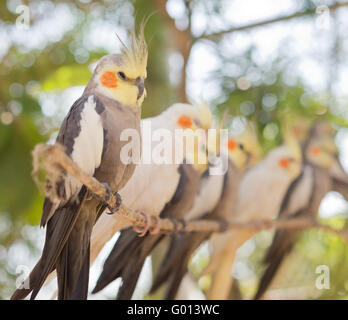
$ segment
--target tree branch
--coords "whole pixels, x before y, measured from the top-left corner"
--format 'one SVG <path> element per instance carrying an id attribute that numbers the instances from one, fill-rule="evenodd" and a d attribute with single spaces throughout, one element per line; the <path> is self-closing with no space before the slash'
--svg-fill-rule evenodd
<path id="1" fill-rule="evenodd" d="M 309 15 L 315 14 L 317 9 L 315 8 L 316 9 L 312 9 L 299 12 L 286 16 L 280 17 L 275 18 L 254 23 L 238 27 L 234 27 L 221 31 L 213 33 L 203 35 L 196 39 L 197 40 L 203 39 L 216 40 L 218 39 L 225 34 L 250 29 L 263 26 L 274 23 L 284 21 Z M 348 6 L 348 2 L 343 2 L 341 3 L 336 3 L 332 5 L 326 7 L 331 11 L 333 11 L 340 8 Z"/>
<path id="2" fill-rule="evenodd" d="M 187 232 L 224 232 L 227 230 L 239 230 L 258 231 L 270 229 L 297 229 L 316 228 L 336 234 L 348 241 L 348 232 L 345 230 L 338 230 L 326 225 L 320 224 L 314 220 L 307 218 L 295 218 L 293 219 L 285 219 L 273 221 L 254 221 L 246 223 L 227 223 L 227 229 L 225 224 L 215 220 L 196 220 L 187 222 L 185 225 L 181 222 L 177 222 L 167 219 L 160 219 L 160 228 L 161 232 L 169 233 L 182 231 Z M 105 186 L 96 179 L 88 175 L 81 170 L 64 151 L 64 147 L 57 145 L 38 144 L 33 151 L 34 159 L 42 158 L 42 165 L 48 176 L 57 169 L 65 171 L 73 176 L 88 188 L 93 193 L 99 197 L 107 197 L 107 191 Z M 146 227 L 146 221 L 144 216 L 122 205 L 116 213 L 128 219 L 134 226 L 141 227 Z M 110 208 L 115 208 L 117 200 L 116 197 L 112 194 L 107 203 Z M 156 218 L 153 218 L 150 227 L 155 227 L 157 223 Z"/>

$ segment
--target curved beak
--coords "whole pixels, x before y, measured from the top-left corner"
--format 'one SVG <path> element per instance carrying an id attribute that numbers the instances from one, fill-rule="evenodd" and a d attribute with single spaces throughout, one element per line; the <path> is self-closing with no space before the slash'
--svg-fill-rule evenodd
<path id="1" fill-rule="evenodd" d="M 135 82 L 135 86 L 136 85 L 138 89 L 138 93 L 137 100 L 141 98 L 144 92 L 144 78 L 140 77 L 138 77 Z"/>

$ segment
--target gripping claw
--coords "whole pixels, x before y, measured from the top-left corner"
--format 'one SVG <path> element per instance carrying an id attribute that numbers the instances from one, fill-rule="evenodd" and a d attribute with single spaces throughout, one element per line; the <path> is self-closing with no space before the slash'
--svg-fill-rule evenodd
<path id="1" fill-rule="evenodd" d="M 156 216 L 155 215 L 156 223 L 153 229 L 148 231 L 151 233 L 149 234 L 155 235 L 159 233 L 160 229 L 160 218 Z"/>
<path id="2" fill-rule="evenodd" d="M 102 200 L 107 204 L 110 199 L 112 194 L 116 197 L 116 204 L 114 208 L 110 208 L 108 205 L 108 207 L 110 211 L 106 213 L 109 214 L 113 214 L 118 211 L 121 205 L 122 201 L 121 197 L 118 192 L 113 193 L 113 192 L 110 187 L 107 183 L 101 183 L 105 186 L 107 193 L 105 197 L 102 197 Z"/>
<path id="3" fill-rule="evenodd" d="M 137 212 L 144 216 L 145 220 L 146 220 L 146 224 L 144 228 L 135 226 L 134 224 L 133 229 L 133 230 L 140 234 L 137 236 L 141 237 L 145 236 L 145 235 L 149 229 L 151 224 L 151 216 L 149 214 L 139 210 L 137 210 Z"/>

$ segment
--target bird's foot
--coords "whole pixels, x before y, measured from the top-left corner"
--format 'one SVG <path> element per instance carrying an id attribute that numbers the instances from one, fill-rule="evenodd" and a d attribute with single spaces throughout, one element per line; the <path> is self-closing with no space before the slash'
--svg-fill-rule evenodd
<path id="1" fill-rule="evenodd" d="M 184 233 L 186 230 L 187 223 L 185 219 L 181 219 L 178 221 L 182 224 L 182 228 L 178 231 Z"/>
<path id="2" fill-rule="evenodd" d="M 150 234 L 155 235 L 159 233 L 160 231 L 160 218 L 156 216 L 154 218 L 156 219 L 156 223 L 154 227 L 154 229 L 153 227 L 150 231 L 149 229 Z"/>
<path id="3" fill-rule="evenodd" d="M 217 219 L 217 220 L 220 225 L 220 231 L 223 232 L 227 231 L 228 227 L 228 222 L 226 220 L 222 219 Z"/>
<path id="4" fill-rule="evenodd" d="M 108 206 L 109 210 L 110 211 L 106 213 L 108 214 L 113 214 L 118 211 L 121 205 L 122 201 L 122 199 L 118 192 L 115 192 L 115 194 L 107 183 L 102 183 L 105 187 L 107 192 L 105 197 L 102 197 L 102 199 Z M 112 209 L 108 204 L 108 202 L 110 199 L 112 194 L 113 195 L 116 197 L 116 203 L 114 207 Z"/>
<path id="5" fill-rule="evenodd" d="M 178 232 L 179 224 L 177 220 L 173 218 L 169 217 L 170 218 L 166 218 L 171 221 L 174 226 L 173 232 L 175 233 Z"/>
<path id="6" fill-rule="evenodd" d="M 149 229 L 151 225 L 151 216 L 149 214 L 139 210 L 137 210 L 138 213 L 144 216 L 146 223 L 145 227 L 139 227 L 135 225 L 133 226 L 133 230 L 138 233 L 139 233 L 138 236 L 141 237 L 145 236 L 145 235 Z"/>

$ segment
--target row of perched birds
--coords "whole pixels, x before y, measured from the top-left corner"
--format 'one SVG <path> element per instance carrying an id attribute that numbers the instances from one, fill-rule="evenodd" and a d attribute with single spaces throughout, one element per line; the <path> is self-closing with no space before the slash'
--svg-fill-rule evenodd
<path id="1" fill-rule="evenodd" d="M 325 123 L 319 122 L 309 127 L 295 126 L 285 133 L 284 144 L 272 150 L 262 159 L 261 148 L 255 135 L 249 130 L 228 139 L 228 169 L 224 174 L 216 175 L 209 174 L 210 170 L 216 166 L 215 162 L 198 163 L 197 158 L 198 153 L 209 153 L 209 146 L 205 143 L 200 144 L 169 163 L 135 163 L 121 161 L 121 150 L 127 143 L 121 136 L 125 129 L 133 129 L 141 134 L 141 128 L 151 124 L 151 130 L 168 129 L 174 138 L 176 129 L 207 130 L 213 126 L 212 115 L 208 107 L 185 104 L 175 104 L 156 117 L 140 120 L 142 103 L 146 94 L 144 83 L 146 78 L 147 50 L 142 29 L 138 35 L 132 34 L 130 47 L 123 48 L 121 53 L 103 57 L 99 62 L 82 96 L 74 103 L 60 128 L 56 142 L 65 146 L 66 152 L 81 169 L 106 185 L 109 193 L 116 193 L 119 204 L 144 215 L 148 223 L 152 217 L 169 218 L 183 223 L 199 219 L 209 219 L 221 221 L 222 226 L 226 223 L 236 223 L 311 215 L 316 216 L 321 199 L 332 189 L 347 195 L 348 177 L 340 165 L 334 139 L 334 131 Z M 211 245 L 211 260 L 204 273 L 211 275 L 211 285 L 206 298 L 227 299 L 232 285 L 231 270 L 237 249 L 256 233 L 244 230 L 237 230 L 221 233 L 205 232 L 164 234 L 159 231 L 158 225 L 152 229 L 135 227 L 114 208 L 108 208 L 107 199 L 96 196 L 70 174 L 63 174 L 53 179 L 47 178 L 47 193 L 43 207 L 41 226 L 46 226 L 46 237 L 42 256 L 23 285 L 14 292 L 12 299 L 23 299 L 30 294 L 33 300 L 44 284 L 56 274 L 58 285 L 58 299 L 86 299 L 89 291 L 88 285 L 90 267 L 106 243 L 119 231 L 120 235 L 105 262 L 93 293 L 100 291 L 117 278 L 123 279 L 117 294 L 117 299 L 131 299 L 146 257 L 165 251 L 160 262 L 153 264 L 154 273 L 151 293 L 165 287 L 163 299 L 186 298 L 178 293 L 188 272 L 188 264 L 192 255 L 203 242 L 209 241 Z M 266 270 L 260 284 L 256 298 L 260 298 L 268 288 L 282 261 L 294 244 L 298 231 L 282 230 L 277 232 L 265 258 Z M 154 150 L 162 141 L 150 141 L 144 134 L 142 140 L 143 153 L 147 150 Z M 183 148 L 173 139 L 173 146 Z"/>

